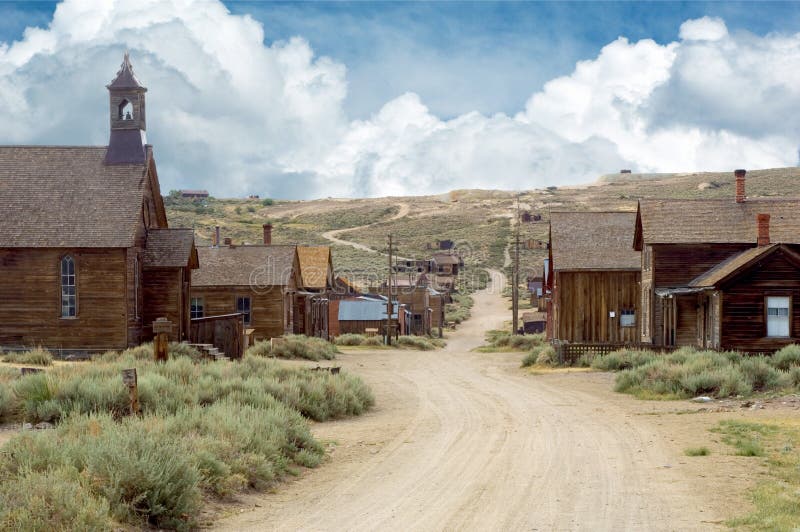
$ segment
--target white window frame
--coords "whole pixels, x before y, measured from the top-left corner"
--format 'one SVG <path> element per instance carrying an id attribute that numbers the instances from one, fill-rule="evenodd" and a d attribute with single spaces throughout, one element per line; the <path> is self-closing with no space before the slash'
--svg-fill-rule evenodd
<path id="1" fill-rule="evenodd" d="M 68 254 L 61 257 L 59 261 L 60 297 L 61 319 L 73 319 L 77 317 L 77 268 L 75 259 L 72 255 Z"/>
<path id="2" fill-rule="evenodd" d="M 190 297 L 190 319 L 204 318 L 204 297 Z M 199 307 L 199 313 L 198 309 Z"/>
<path id="3" fill-rule="evenodd" d="M 620 327 L 631 328 L 636 327 L 636 314 L 634 308 L 620 309 Z"/>
<path id="4" fill-rule="evenodd" d="M 789 296 L 765 296 L 766 320 L 766 336 L 772 338 L 786 338 L 791 336 L 792 309 L 792 298 Z"/>

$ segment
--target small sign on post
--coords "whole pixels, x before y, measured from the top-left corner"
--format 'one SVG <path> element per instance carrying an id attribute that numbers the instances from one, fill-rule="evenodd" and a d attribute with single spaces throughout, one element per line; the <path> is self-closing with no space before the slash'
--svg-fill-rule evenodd
<path id="1" fill-rule="evenodd" d="M 152 327 L 154 335 L 154 357 L 156 361 L 168 361 L 168 343 L 169 339 L 168 335 L 172 332 L 172 323 L 165 317 L 161 317 L 154 321 Z"/>
<path id="2" fill-rule="evenodd" d="M 131 415 L 137 415 L 140 413 L 140 409 L 138 397 L 138 384 L 137 371 L 135 368 L 125 369 L 121 371 L 123 383 L 129 390 L 130 409 Z"/>

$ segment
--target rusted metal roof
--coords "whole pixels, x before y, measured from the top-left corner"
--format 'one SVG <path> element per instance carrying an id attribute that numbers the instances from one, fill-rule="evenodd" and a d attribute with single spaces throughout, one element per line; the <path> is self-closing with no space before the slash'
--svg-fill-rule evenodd
<path id="1" fill-rule="evenodd" d="M 551 251 L 553 259 L 553 267 L 554 271 L 573 270 L 639 270 L 641 266 L 641 254 L 633 249 L 633 239 L 636 216 L 636 212 L 596 212 L 584 211 L 582 212 L 552 212 L 550 225 L 551 237 Z"/>
<path id="2" fill-rule="evenodd" d="M 147 161 L 141 164 L 104 165 L 106 147 L 32 146 L 0 146 L 0 210 L 3 220 L 0 236 L 0 247 L 54 247 L 114 248 L 132 246 L 140 219 L 147 172 Z"/>
<path id="3" fill-rule="evenodd" d="M 200 266 L 192 275 L 192 286 L 206 286 L 289 286 L 295 271 L 296 246 L 270 245 L 247 245 L 239 246 L 201 247 L 197 249 Z"/>

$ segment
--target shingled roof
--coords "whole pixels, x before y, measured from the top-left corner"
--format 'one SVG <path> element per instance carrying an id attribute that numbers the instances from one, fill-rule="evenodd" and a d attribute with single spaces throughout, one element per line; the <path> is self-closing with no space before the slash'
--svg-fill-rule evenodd
<path id="1" fill-rule="evenodd" d="M 106 147 L 4 146 L 0 146 L 0 212 L 3 218 L 0 247 L 69 247 L 102 248 L 128 247 L 133 246 L 136 228 L 141 216 L 147 164 L 103 165 Z M 147 159 L 153 156 L 148 149 Z"/>
<path id="2" fill-rule="evenodd" d="M 640 253 L 634 250 L 632 246 L 636 216 L 636 212 L 552 212 L 550 226 L 551 250 L 554 271 L 571 270 L 638 270 L 641 266 Z"/>
<path id="3" fill-rule="evenodd" d="M 145 89 L 138 80 L 133 72 L 133 68 L 130 62 L 129 53 L 125 52 L 122 64 L 114 79 L 107 87 L 110 89 Z"/>
<path id="4" fill-rule="evenodd" d="M 678 243 L 689 244 L 734 243 L 756 243 L 758 234 L 757 214 L 770 214 L 770 238 L 771 242 L 800 243 L 800 199 L 749 199 L 740 204 L 731 199 L 675 200 L 640 200 L 639 207 L 636 240 L 637 247 L 641 247 L 643 241 L 649 244 L 663 244 Z"/>
<path id="5" fill-rule="evenodd" d="M 780 250 L 795 262 L 800 263 L 800 255 L 783 244 L 772 244 L 770 245 L 751 248 L 741 252 L 729 258 L 692 280 L 688 285 L 690 288 L 711 288 L 728 279 L 737 273 L 748 268 L 772 254 Z"/>
<path id="6" fill-rule="evenodd" d="M 295 246 L 269 245 L 245 245 L 241 246 L 202 247 L 197 249 L 200 266 L 192 275 L 192 286 L 288 286 L 295 272 Z"/>
<path id="7" fill-rule="evenodd" d="M 297 246 L 297 252 L 302 283 L 305 289 L 324 289 L 328 287 L 329 276 L 328 275 L 331 262 L 331 252 L 329 246 Z"/>
<path id="8" fill-rule="evenodd" d="M 143 258 L 144 266 L 156 268 L 187 267 L 198 268 L 198 257 L 194 242 L 194 233 L 192 229 L 150 229 L 147 236 L 146 247 Z"/>

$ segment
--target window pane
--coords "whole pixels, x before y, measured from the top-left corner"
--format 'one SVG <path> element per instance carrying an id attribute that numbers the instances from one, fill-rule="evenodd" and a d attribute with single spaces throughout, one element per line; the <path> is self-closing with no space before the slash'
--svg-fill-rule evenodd
<path id="1" fill-rule="evenodd" d="M 790 333 L 789 297 L 767 297 L 767 336 L 772 337 L 788 337 Z"/>

